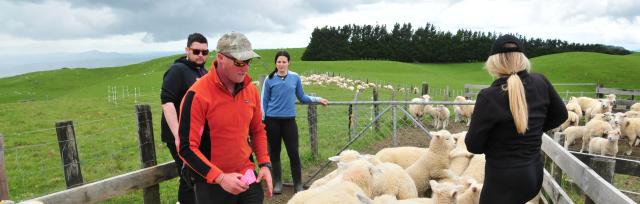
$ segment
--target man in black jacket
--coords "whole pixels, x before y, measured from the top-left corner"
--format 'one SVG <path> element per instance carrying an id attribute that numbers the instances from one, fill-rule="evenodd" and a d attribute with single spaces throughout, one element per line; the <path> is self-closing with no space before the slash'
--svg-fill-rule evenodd
<path id="1" fill-rule="evenodd" d="M 161 100 L 163 113 L 161 121 L 161 131 L 162 141 L 165 142 L 175 162 L 178 169 L 178 173 L 181 175 L 178 193 L 178 201 L 182 204 L 190 204 L 195 203 L 195 194 L 191 186 L 187 185 L 188 178 L 184 178 L 181 173 L 183 162 L 177 155 L 176 141 L 178 137 L 178 119 L 181 101 L 186 92 L 194 82 L 206 74 L 208 72 L 203 68 L 209 52 L 208 47 L 207 40 L 201 33 L 194 33 L 188 36 L 187 45 L 185 52 L 186 56 L 178 58 L 174 62 L 164 74 L 161 92 Z"/>

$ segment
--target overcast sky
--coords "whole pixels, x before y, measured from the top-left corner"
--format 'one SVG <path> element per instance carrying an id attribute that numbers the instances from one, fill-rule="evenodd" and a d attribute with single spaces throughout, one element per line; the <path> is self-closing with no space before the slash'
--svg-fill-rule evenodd
<path id="1" fill-rule="evenodd" d="M 443 30 L 453 31 L 460 29 L 522 34 L 528 37 L 553 38 L 582 43 L 597 43 L 621 46 L 631 50 L 640 50 L 640 1 L 636 0 L 435 0 L 428 1 L 408 0 L 244 0 L 221 1 L 189 0 L 174 1 L 170 0 L 0 0 L 0 54 L 46 53 L 53 52 L 78 52 L 92 50 L 116 52 L 178 51 L 184 48 L 187 35 L 193 32 L 201 32 L 209 38 L 210 49 L 215 49 L 215 43 L 221 34 L 232 31 L 244 32 L 256 48 L 271 48 L 304 47 L 308 44 L 313 28 L 327 25 L 364 24 L 386 24 L 389 29 L 395 23 L 411 23 L 415 27 L 422 27 L 428 22 Z"/>

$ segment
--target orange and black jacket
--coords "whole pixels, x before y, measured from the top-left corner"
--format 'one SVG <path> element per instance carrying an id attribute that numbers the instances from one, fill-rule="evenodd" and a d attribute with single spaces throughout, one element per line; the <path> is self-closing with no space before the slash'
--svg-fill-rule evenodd
<path id="1" fill-rule="evenodd" d="M 254 150 L 259 164 L 270 162 L 266 144 L 266 133 L 262 120 L 259 94 L 256 86 L 251 83 L 251 78 L 247 75 L 243 82 L 236 85 L 234 93 L 230 93 L 222 84 L 215 70 L 216 62 L 214 61 L 209 73 L 196 82 L 187 92 L 182 101 L 179 128 L 178 152 L 181 158 L 194 172 L 202 177 L 208 183 L 213 184 L 215 179 L 222 173 L 243 173 L 248 169 L 255 169 L 255 165 L 249 158 Z"/>

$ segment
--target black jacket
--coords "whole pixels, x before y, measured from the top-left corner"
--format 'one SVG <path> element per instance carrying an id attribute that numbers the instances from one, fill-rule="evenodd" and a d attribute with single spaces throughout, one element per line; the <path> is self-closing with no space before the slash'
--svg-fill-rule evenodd
<path id="1" fill-rule="evenodd" d="M 469 151 L 478 154 L 484 153 L 486 157 L 486 165 L 497 168 L 516 167 L 524 166 L 540 158 L 541 141 L 541 135 L 545 132 L 558 126 L 567 119 L 567 110 L 562 100 L 546 77 L 540 74 L 531 74 L 524 71 L 518 73 L 523 82 L 529 114 L 528 127 L 524 135 L 517 133 L 509 106 L 508 93 L 501 88 L 507 82 L 507 78 L 500 78 L 494 81 L 491 86 L 479 92 L 472 117 L 469 130 L 466 136 L 465 142 Z"/>
<path id="2" fill-rule="evenodd" d="M 164 74 L 160 98 L 161 98 L 161 104 L 172 102 L 174 105 L 178 117 L 180 114 L 180 107 L 181 101 L 187 91 L 197 79 L 205 75 L 208 71 L 204 68 L 204 64 L 199 65 L 193 62 L 189 61 L 184 56 L 177 59 L 174 62 Z M 161 136 L 163 142 L 174 142 L 174 137 L 167 123 L 163 113 L 162 112 L 161 127 Z"/>

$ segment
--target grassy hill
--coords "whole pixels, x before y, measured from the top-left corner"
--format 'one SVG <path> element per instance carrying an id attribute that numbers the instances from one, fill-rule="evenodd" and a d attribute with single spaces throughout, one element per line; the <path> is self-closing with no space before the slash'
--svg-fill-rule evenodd
<path id="1" fill-rule="evenodd" d="M 55 135 L 54 122 L 62 120 L 74 120 L 75 128 L 85 181 L 93 181 L 124 173 L 139 168 L 134 103 L 152 104 L 158 162 L 170 161 L 170 157 L 164 146 L 159 140 L 159 122 L 160 116 L 159 95 L 163 73 L 177 56 L 168 56 L 137 64 L 119 67 L 91 69 L 64 69 L 36 72 L 0 79 L 0 133 L 4 134 L 6 166 L 12 199 L 18 200 L 64 189 L 64 179 Z M 291 69 L 299 73 L 320 72 L 332 72 L 358 79 L 406 87 L 428 82 L 433 89 L 447 86 L 454 89 L 462 89 L 464 84 L 489 84 L 493 79 L 482 69 L 483 63 L 437 64 L 416 64 L 386 61 L 355 60 L 351 61 L 300 61 L 304 48 L 288 49 L 292 55 Z M 640 83 L 636 82 L 640 75 L 640 53 L 622 56 L 591 53 L 574 52 L 544 56 L 532 59 L 533 71 L 543 73 L 554 83 L 602 83 L 607 87 L 640 89 Z M 334 101 L 353 100 L 353 92 L 332 87 L 306 86 L 306 92 L 312 92 Z M 253 61 L 250 75 L 255 77 L 273 71 L 273 60 L 276 50 L 258 50 L 263 59 Z M 172 199 L 171 194 L 175 195 L 175 183 L 166 182 L 162 186 L 163 199 Z M 334 153 L 339 145 L 322 146 L 321 155 L 326 156 Z M 593 91 L 593 87 L 556 87 L 561 91 L 569 89 L 581 91 Z M 311 162 L 308 150 L 301 148 L 303 163 L 307 164 Z M 116 87 L 118 100 L 117 104 L 109 100 L 112 87 Z M 139 197 L 118 198 L 114 202 L 139 202 Z M 306 122 L 299 122 L 301 137 L 307 137 Z M 327 108 L 342 117 L 347 110 Z M 322 135 L 339 135 L 336 133 L 322 133 L 333 131 L 320 129 Z M 332 141 L 333 137 L 325 137 L 322 141 Z M 301 147 L 307 144 L 301 139 Z M 367 95 L 360 100 L 369 100 Z M 345 141 L 342 134 L 339 141 Z M 306 110 L 298 110 L 302 115 Z M 342 124 L 336 124 L 340 129 Z"/>

